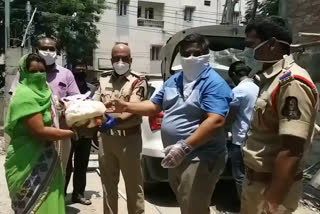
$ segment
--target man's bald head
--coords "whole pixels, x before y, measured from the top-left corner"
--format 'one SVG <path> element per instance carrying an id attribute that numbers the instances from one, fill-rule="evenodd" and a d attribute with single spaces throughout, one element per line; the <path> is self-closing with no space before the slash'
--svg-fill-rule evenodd
<path id="1" fill-rule="evenodd" d="M 125 44 L 118 44 L 114 46 L 112 50 L 112 60 L 111 58 L 112 64 L 120 61 L 120 60 L 127 63 L 131 64 L 132 63 L 131 52 L 130 48 Z"/>

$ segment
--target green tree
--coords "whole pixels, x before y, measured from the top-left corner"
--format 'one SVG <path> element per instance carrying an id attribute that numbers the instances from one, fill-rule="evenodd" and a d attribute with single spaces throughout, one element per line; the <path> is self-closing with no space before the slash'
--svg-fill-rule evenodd
<path id="1" fill-rule="evenodd" d="M 247 0 L 246 4 L 247 6 L 246 17 L 247 21 L 251 21 L 256 18 L 260 17 L 264 17 L 274 15 L 278 15 L 279 7 L 279 0 L 264 0 L 260 1 L 256 0 Z"/>
<path id="2" fill-rule="evenodd" d="M 99 32 L 95 24 L 95 23 L 99 21 L 101 13 L 105 10 L 105 0 L 45 0 L 47 1 L 39 0 L 30 0 L 32 7 L 38 9 L 35 17 L 32 37 L 35 42 L 37 36 L 45 34 L 55 36 L 59 42 L 59 46 L 66 54 L 67 61 L 69 65 L 75 65 L 80 63 L 89 65 L 92 64 L 92 55 L 93 49 L 95 49 L 98 42 L 97 37 Z M 14 15 L 11 16 L 13 20 L 12 20 L 11 26 L 17 29 L 25 28 L 26 24 L 26 9 L 25 11 L 26 0 L 14 0 L 11 5 Z M 13 37 L 17 37 L 21 39 L 23 35 L 23 31 L 18 34 L 14 30 L 12 34 L 16 33 Z"/>
<path id="3" fill-rule="evenodd" d="M 279 11 L 279 0 L 265 0 L 261 2 L 259 9 L 259 14 L 262 16 L 267 16 L 278 15 Z"/>

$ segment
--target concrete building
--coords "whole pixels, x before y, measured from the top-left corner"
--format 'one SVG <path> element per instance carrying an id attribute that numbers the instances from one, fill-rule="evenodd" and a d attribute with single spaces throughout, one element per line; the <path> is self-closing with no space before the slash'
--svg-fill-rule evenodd
<path id="1" fill-rule="evenodd" d="M 111 69 L 112 67 L 110 60 L 112 47 L 118 42 L 123 42 L 128 43 L 132 50 L 133 64 L 133 69 L 138 72 L 145 73 L 160 73 L 160 54 L 161 48 L 172 35 L 186 28 L 209 25 L 220 25 L 224 13 L 226 0 L 146 0 L 142 1 L 138 0 L 107 0 L 107 8 L 102 16 L 100 21 L 97 25 L 100 31 L 98 48 L 94 52 L 94 69 L 101 70 Z M 233 22 L 240 24 L 245 14 L 245 0 L 239 0 L 235 7 Z"/>
<path id="2" fill-rule="evenodd" d="M 284 1 L 283 15 L 286 16 L 292 28 L 294 42 L 299 44 L 320 41 L 320 31 L 319 27 L 320 23 L 320 0 L 289 0 Z M 311 76 L 317 87 L 318 91 L 320 91 L 320 75 L 319 71 L 320 63 L 320 45 L 312 45 L 311 47 L 307 47 L 304 52 L 295 54 L 295 57 L 298 63 L 303 67 L 307 69 Z M 307 164 L 310 165 L 316 164 L 314 166 L 315 169 L 319 169 L 316 175 L 312 178 L 311 184 L 319 190 L 320 190 L 320 171 L 319 167 L 320 159 L 320 135 L 317 135 L 311 147 L 310 155 L 308 155 Z M 298 37 L 300 32 L 318 34 L 318 36 L 310 36 Z M 320 114 L 318 111 L 317 120 L 317 124 L 320 124 Z"/>

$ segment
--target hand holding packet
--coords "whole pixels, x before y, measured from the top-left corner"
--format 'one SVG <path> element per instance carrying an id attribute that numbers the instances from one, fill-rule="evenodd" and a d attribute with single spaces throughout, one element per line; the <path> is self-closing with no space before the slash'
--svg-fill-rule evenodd
<path id="1" fill-rule="evenodd" d="M 89 99 L 87 99 L 89 96 L 90 92 L 82 95 L 77 95 L 65 97 L 60 100 L 64 103 L 65 109 L 65 117 L 66 123 L 68 127 L 76 127 L 85 126 L 89 128 L 92 128 L 98 126 L 102 124 L 101 121 L 103 116 L 106 109 L 103 103 Z"/>
<path id="2" fill-rule="evenodd" d="M 103 122 L 101 126 L 101 130 L 102 132 L 106 132 L 108 131 L 116 125 L 116 119 L 108 114 L 105 114 L 104 116 L 105 122 Z"/>

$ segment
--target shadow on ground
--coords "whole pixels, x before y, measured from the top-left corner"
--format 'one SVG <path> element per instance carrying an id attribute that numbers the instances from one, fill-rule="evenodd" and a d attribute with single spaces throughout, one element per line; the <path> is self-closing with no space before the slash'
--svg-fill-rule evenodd
<path id="1" fill-rule="evenodd" d="M 215 191 L 212 198 L 212 205 L 216 206 L 216 209 L 223 212 L 227 211 L 232 212 L 239 212 L 240 203 L 238 198 L 235 184 L 233 180 L 221 180 L 217 183 Z M 154 205 L 164 207 L 179 207 L 174 194 L 170 187 L 168 183 L 160 183 L 156 184 L 147 184 L 145 187 L 145 200 Z"/>
<path id="2" fill-rule="evenodd" d="M 66 213 L 69 214 L 76 214 L 80 213 L 80 210 L 76 208 L 72 207 L 66 206 Z"/>
<path id="3" fill-rule="evenodd" d="M 156 184 L 146 184 L 145 187 L 145 200 L 154 205 L 164 207 L 178 207 L 178 204 L 176 200 L 175 196 L 168 183 L 158 183 Z"/>

